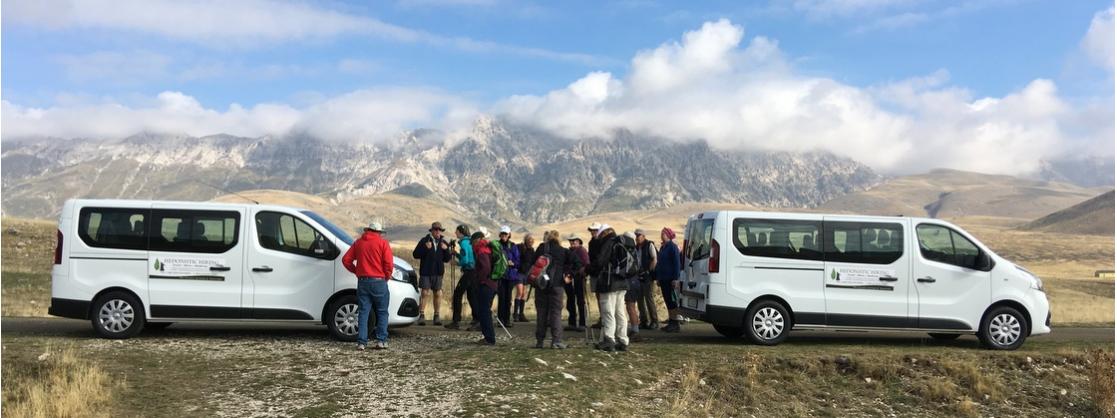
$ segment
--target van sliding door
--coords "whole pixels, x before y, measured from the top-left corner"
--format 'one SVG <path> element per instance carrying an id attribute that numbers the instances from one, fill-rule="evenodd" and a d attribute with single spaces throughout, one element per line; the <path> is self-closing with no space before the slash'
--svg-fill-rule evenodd
<path id="1" fill-rule="evenodd" d="M 907 220 L 898 219 L 894 222 L 865 222 L 856 218 L 824 217 L 824 227 L 826 324 L 836 326 L 902 328 L 915 328 L 917 316 L 911 306 L 911 280 L 910 251 L 905 251 L 905 241 L 912 238 L 905 236 Z"/>

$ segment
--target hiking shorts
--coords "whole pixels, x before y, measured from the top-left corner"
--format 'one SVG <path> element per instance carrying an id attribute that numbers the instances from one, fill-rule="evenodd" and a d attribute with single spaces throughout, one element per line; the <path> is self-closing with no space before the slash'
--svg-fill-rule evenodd
<path id="1" fill-rule="evenodd" d="M 628 279 L 628 288 L 624 296 L 624 303 L 637 303 L 641 296 L 641 286 L 645 284 L 640 282 L 639 278 L 635 277 Z"/>
<path id="2" fill-rule="evenodd" d="M 433 290 L 440 291 L 442 287 L 443 276 L 421 276 L 419 285 L 421 289 L 426 290 Z"/>

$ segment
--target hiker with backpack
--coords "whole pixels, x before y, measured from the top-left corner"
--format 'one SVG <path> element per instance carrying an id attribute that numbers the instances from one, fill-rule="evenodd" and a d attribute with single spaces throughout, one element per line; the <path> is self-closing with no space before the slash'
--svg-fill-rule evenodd
<path id="1" fill-rule="evenodd" d="M 419 261 L 419 285 L 421 292 L 419 305 L 420 309 L 418 325 L 422 326 L 426 325 L 425 310 L 428 300 L 431 300 L 433 307 L 433 325 L 438 326 L 442 325 L 440 317 L 441 294 L 445 264 L 452 260 L 448 242 L 443 237 L 444 230 L 440 222 L 434 222 L 426 235 L 418 243 L 413 251 L 412 256 Z"/>
<path id="2" fill-rule="evenodd" d="M 499 241 L 495 243 L 498 247 L 498 253 L 503 257 L 499 261 L 494 257 L 493 277 L 499 277 L 498 294 L 498 303 L 497 318 L 508 328 L 512 327 L 511 317 L 513 290 L 522 281 L 518 268 L 521 257 L 519 247 L 511 241 L 511 228 L 506 225 L 500 228 Z"/>
<path id="3" fill-rule="evenodd" d="M 668 227 L 664 227 L 661 232 L 662 245 L 659 252 L 654 272 L 655 279 L 660 289 L 669 313 L 669 322 L 661 331 L 675 333 L 681 331 L 678 319 L 679 315 L 679 280 L 682 268 L 681 255 L 678 247 L 673 240 L 676 236 L 674 231 Z"/>
<path id="4" fill-rule="evenodd" d="M 569 249 L 580 262 L 582 267 L 572 272 L 572 282 L 564 286 L 566 291 L 566 306 L 568 313 L 568 326 L 565 330 L 585 332 L 588 309 L 585 290 L 586 282 L 585 270 L 589 263 L 589 258 L 587 250 L 583 245 L 582 239 L 573 233 L 565 239 L 569 242 Z"/>
<path id="5" fill-rule="evenodd" d="M 625 247 L 624 242 L 611 227 L 603 226 L 600 237 L 597 257 L 591 259 L 591 272 L 596 278 L 595 290 L 599 296 L 598 304 L 600 308 L 603 339 L 594 347 L 608 352 L 619 351 L 627 351 L 629 342 L 627 328 L 628 319 L 624 304 L 624 296 L 628 288 L 628 278 L 635 275 L 636 266 L 634 253 L 634 242 L 631 250 Z"/>
<path id="6" fill-rule="evenodd" d="M 492 277 L 494 251 L 487 238 L 487 234 L 483 227 L 471 236 L 471 243 L 475 260 L 474 274 L 476 278 L 473 297 L 471 304 L 473 317 L 477 320 L 483 338 L 476 343 L 483 345 L 496 345 L 495 332 L 492 319 L 492 303 L 498 285 Z"/>
<path id="7" fill-rule="evenodd" d="M 571 273 L 581 268 L 581 261 L 561 245 L 559 231 L 552 230 L 545 233 L 543 242 L 535 252 L 536 261 L 527 277 L 536 290 L 537 294 L 535 303 L 537 319 L 535 348 L 543 348 L 547 330 L 550 329 L 552 340 L 551 349 L 564 349 L 568 347 L 563 341 L 562 316 L 564 289 L 564 284 L 572 282 Z"/>
<path id="8" fill-rule="evenodd" d="M 644 229 L 636 229 L 635 232 L 637 249 L 636 253 L 640 267 L 639 280 L 641 287 L 640 295 L 637 301 L 639 313 L 639 322 L 638 329 L 659 329 L 658 311 L 654 298 L 654 291 L 657 287 L 653 275 L 657 262 L 657 250 L 653 242 L 647 238 Z"/>
<path id="9" fill-rule="evenodd" d="M 520 258 L 517 264 L 520 275 L 523 279 L 515 284 L 516 292 L 516 296 L 513 315 L 516 322 L 529 322 L 524 313 L 527 295 L 527 290 L 525 287 L 525 282 L 528 274 L 535 262 L 535 252 L 534 239 L 532 233 L 526 233 L 523 238 L 522 243 L 517 246 L 520 256 Z"/>
<path id="10" fill-rule="evenodd" d="M 472 308 L 474 304 L 473 297 L 473 287 L 476 279 L 475 272 L 475 259 L 468 225 L 461 224 L 456 227 L 455 232 L 459 249 L 456 254 L 461 272 L 461 277 L 453 291 L 451 303 L 452 311 L 452 321 L 446 325 L 446 329 L 459 330 L 462 317 L 462 299 L 464 295 Z"/>
<path id="11" fill-rule="evenodd" d="M 639 322 L 638 301 L 642 296 L 642 284 L 640 276 L 640 260 L 639 253 L 636 242 L 637 237 L 633 232 L 629 231 L 624 233 L 621 237 L 622 243 L 626 249 L 631 248 L 635 263 L 637 267 L 630 272 L 632 274 L 624 276 L 628 283 L 628 288 L 624 295 L 624 299 L 626 314 L 628 321 L 625 325 L 627 326 L 627 335 L 631 341 L 639 341 Z"/>

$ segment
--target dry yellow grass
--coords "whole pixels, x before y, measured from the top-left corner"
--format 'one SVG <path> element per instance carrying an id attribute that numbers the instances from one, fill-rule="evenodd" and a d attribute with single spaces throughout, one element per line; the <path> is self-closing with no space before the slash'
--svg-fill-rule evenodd
<path id="1" fill-rule="evenodd" d="M 1114 357 L 1113 352 L 1096 349 L 1088 352 L 1089 365 L 1088 369 L 1089 385 L 1088 391 L 1099 416 L 1114 417 Z"/>
<path id="2" fill-rule="evenodd" d="M 4 407 L 3 414 L 7 417 L 33 417 L 37 418 L 107 416 L 111 414 L 105 409 L 111 402 L 114 394 L 124 387 L 123 383 L 115 382 L 101 367 L 78 357 L 76 349 L 53 350 L 49 348 L 39 357 L 36 364 L 25 367 L 13 367 L 9 365 L 3 369 L 4 381 L 3 391 Z"/>

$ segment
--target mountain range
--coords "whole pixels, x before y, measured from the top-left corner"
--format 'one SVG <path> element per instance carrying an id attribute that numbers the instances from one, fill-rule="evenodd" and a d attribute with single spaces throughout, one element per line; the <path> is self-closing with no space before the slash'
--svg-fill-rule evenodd
<path id="1" fill-rule="evenodd" d="M 621 131 L 609 138 L 571 140 L 490 118 L 481 118 L 464 139 L 450 142 L 431 141 L 429 131 L 415 130 L 390 143 L 329 142 L 304 135 L 252 138 L 223 135 L 196 137 L 144 133 L 120 139 L 40 139 L 4 142 L 2 157 L 3 214 L 35 218 L 55 218 L 64 200 L 75 197 L 198 200 L 209 200 L 232 192 L 272 189 L 303 193 L 335 205 L 390 195 L 397 199 L 420 199 L 470 218 L 517 224 L 548 223 L 605 212 L 663 208 L 687 202 L 735 203 L 774 208 L 811 208 L 849 193 L 863 191 L 885 180 L 864 164 L 826 152 L 732 151 L 711 148 L 704 141 L 678 142 L 637 136 Z"/>

